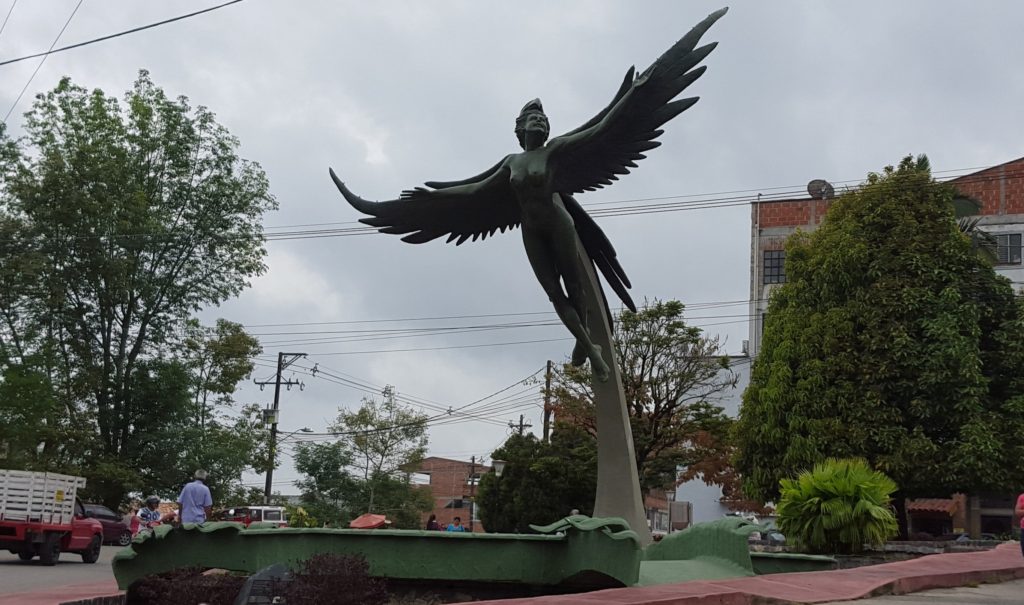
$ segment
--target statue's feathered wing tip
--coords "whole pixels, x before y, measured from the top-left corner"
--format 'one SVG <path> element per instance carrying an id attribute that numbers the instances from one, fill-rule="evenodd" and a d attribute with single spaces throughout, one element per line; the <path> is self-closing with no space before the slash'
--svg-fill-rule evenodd
<path id="1" fill-rule="evenodd" d="M 354 207 L 358 210 L 367 214 L 373 214 L 372 209 L 375 204 L 356 195 L 348 189 L 346 185 L 342 182 L 333 169 L 329 167 L 329 173 L 334 183 L 344 198 Z"/>

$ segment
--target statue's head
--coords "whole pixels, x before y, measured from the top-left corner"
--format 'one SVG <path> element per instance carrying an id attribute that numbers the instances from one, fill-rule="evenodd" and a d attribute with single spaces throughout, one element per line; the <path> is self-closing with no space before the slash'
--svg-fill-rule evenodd
<path id="1" fill-rule="evenodd" d="M 522 109 L 516 121 L 515 133 L 521 145 L 525 150 L 526 144 L 525 139 L 527 131 L 532 131 L 543 132 L 542 140 L 545 142 L 549 134 L 549 125 L 548 120 L 544 112 L 540 99 L 535 99 L 528 102 Z"/>

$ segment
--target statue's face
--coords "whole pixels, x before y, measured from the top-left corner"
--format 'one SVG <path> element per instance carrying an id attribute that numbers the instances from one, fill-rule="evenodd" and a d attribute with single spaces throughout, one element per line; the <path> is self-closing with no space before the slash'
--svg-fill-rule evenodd
<path id="1" fill-rule="evenodd" d="M 524 132 L 543 132 L 545 140 L 549 132 L 549 123 L 544 113 L 538 112 L 531 112 L 525 117 L 525 121 L 523 125 Z"/>
<path id="2" fill-rule="evenodd" d="M 534 133 L 533 140 L 540 139 L 540 145 L 547 141 L 549 133 L 549 124 L 546 116 L 542 111 L 534 110 L 522 114 L 517 118 L 516 129 L 516 133 L 521 145 L 525 149 L 527 145 L 526 140 L 527 133 Z"/>

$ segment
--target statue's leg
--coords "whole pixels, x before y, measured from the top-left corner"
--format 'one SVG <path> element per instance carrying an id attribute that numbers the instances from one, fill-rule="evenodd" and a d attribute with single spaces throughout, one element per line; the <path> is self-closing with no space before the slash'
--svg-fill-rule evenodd
<path id="1" fill-rule="evenodd" d="M 564 219 L 558 226 L 557 244 L 553 247 L 558 271 L 564 284 L 568 299 L 577 316 L 581 318 L 582 325 L 586 326 L 589 310 L 586 304 L 586 297 L 583 287 L 581 262 L 588 262 L 581 259 L 577 250 L 575 226 L 570 215 L 559 205 L 557 209 Z M 590 359 L 595 377 L 602 381 L 607 380 L 610 370 L 602 355 L 601 347 L 592 342 L 588 331 L 586 342 L 578 342 L 573 354 L 574 364 L 579 354 L 584 353 L 580 349 L 585 347 L 586 356 Z"/>
<path id="2" fill-rule="evenodd" d="M 552 242 L 550 233 L 536 233 L 531 229 L 525 227 L 522 231 L 527 255 L 538 281 L 552 303 L 560 319 L 577 340 L 577 347 L 584 347 L 594 366 L 593 370 L 596 376 L 606 378 L 609 370 L 600 355 L 600 348 L 593 344 L 577 310 L 562 288 L 561 277 L 558 270 L 557 254 L 555 250 L 560 242 Z"/>

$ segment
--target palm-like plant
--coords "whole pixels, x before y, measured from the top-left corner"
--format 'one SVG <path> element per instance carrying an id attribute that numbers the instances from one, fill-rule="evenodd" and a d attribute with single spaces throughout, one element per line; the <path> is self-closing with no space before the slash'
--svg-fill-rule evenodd
<path id="1" fill-rule="evenodd" d="M 953 201 L 955 214 L 960 232 L 966 236 L 970 242 L 973 250 L 982 258 L 993 264 L 998 263 L 998 244 L 995 236 L 979 228 L 978 225 L 982 217 L 977 216 L 981 209 L 981 203 L 973 198 L 958 196 Z"/>
<path id="2" fill-rule="evenodd" d="M 802 473 L 795 479 L 781 479 L 781 497 L 777 512 L 779 527 L 786 536 L 805 549 L 813 552 L 834 553 L 849 553 L 861 551 L 864 544 L 880 545 L 897 533 L 897 521 L 890 505 L 891 494 L 897 490 L 897 485 L 883 473 L 874 470 L 862 459 L 829 459 Z"/>
<path id="3" fill-rule="evenodd" d="M 962 194 L 957 193 L 952 201 L 954 213 L 960 232 L 967 237 L 973 250 L 983 259 L 994 264 L 998 262 L 998 247 L 996 239 L 992 234 L 978 227 L 981 218 L 982 204 L 979 200 Z M 925 154 L 919 154 L 916 159 L 916 169 L 931 173 L 930 162 Z"/>

